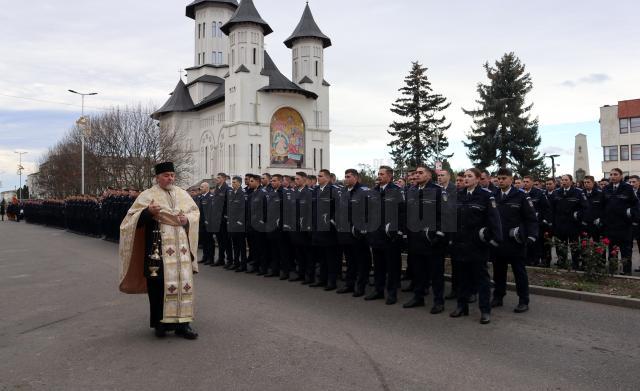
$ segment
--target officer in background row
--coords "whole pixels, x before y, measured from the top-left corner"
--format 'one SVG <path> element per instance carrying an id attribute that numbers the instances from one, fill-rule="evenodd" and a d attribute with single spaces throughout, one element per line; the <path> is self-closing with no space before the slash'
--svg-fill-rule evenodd
<path id="1" fill-rule="evenodd" d="M 228 196 L 228 212 L 227 225 L 232 248 L 233 260 L 233 264 L 232 269 L 238 272 L 243 272 L 247 270 L 246 234 L 245 236 L 247 226 L 246 211 L 248 198 L 247 194 L 242 188 L 242 178 L 237 176 L 232 179 L 231 191 Z"/>
<path id="2" fill-rule="evenodd" d="M 597 187 L 594 176 L 586 176 L 583 181 L 584 187 L 584 191 L 588 204 L 589 212 L 590 210 L 588 221 L 583 221 L 583 226 L 590 237 L 597 241 L 600 239 L 603 222 L 604 193 Z"/>
<path id="3" fill-rule="evenodd" d="M 345 186 L 340 189 L 336 204 L 337 240 L 343 247 L 347 264 L 345 285 L 336 292 L 342 294 L 352 293 L 352 297 L 362 297 L 369 282 L 369 276 L 371 268 L 371 254 L 366 236 L 366 214 L 365 203 L 369 189 L 359 182 L 360 176 L 357 170 L 349 169 L 345 171 Z"/>
<path id="4" fill-rule="evenodd" d="M 215 245 L 212 234 L 206 230 L 208 225 L 207 216 L 207 211 L 209 211 L 211 200 L 212 202 L 212 195 L 210 192 L 210 184 L 204 181 L 199 188 L 200 195 L 199 193 L 194 200 L 199 209 L 201 217 L 199 223 L 199 239 L 203 249 L 203 258 L 198 262 L 207 265 L 211 265 L 214 263 Z"/>
<path id="5" fill-rule="evenodd" d="M 558 257 L 567 260 L 568 254 L 565 248 L 565 244 L 578 242 L 580 234 L 582 230 L 582 221 L 589 219 L 588 210 L 588 202 L 583 192 L 574 186 L 572 175 L 566 174 L 561 177 L 561 187 L 553 192 L 550 198 L 550 202 L 553 216 L 553 223 L 554 239 L 564 245 L 557 247 L 558 253 Z M 572 267 L 577 270 L 580 266 L 580 256 L 578 251 L 572 254 Z"/>
<path id="6" fill-rule="evenodd" d="M 527 245 L 532 245 L 537 241 L 539 233 L 535 207 L 531 198 L 523 191 L 513 186 L 513 172 L 507 168 L 500 168 L 497 174 L 499 185 L 499 190 L 495 195 L 501 222 L 503 240 L 498 247 L 493 249 L 493 277 L 495 285 L 491 304 L 492 308 L 503 306 L 503 298 L 506 294 L 507 265 L 511 265 L 515 280 L 519 303 L 513 312 L 522 313 L 529 310 L 529 285 L 525 262 Z"/>
<path id="7" fill-rule="evenodd" d="M 538 232 L 536 241 L 527 245 L 527 265 L 532 266 L 536 266 L 542 263 L 542 259 L 544 255 L 545 237 L 545 232 L 550 232 L 552 217 L 549 202 L 543 191 L 535 187 L 533 178 L 530 176 L 524 176 L 522 181 L 525 195 L 530 198 L 534 206 L 538 223 Z M 550 238 L 550 233 L 547 234 Z"/>
<path id="8" fill-rule="evenodd" d="M 443 188 L 433 182 L 434 172 L 425 166 L 418 165 L 414 173 L 415 185 L 410 188 L 406 195 L 407 219 L 407 232 L 409 243 L 409 252 L 413 260 L 414 296 L 410 301 L 404 304 L 404 309 L 425 306 L 424 299 L 430 283 L 433 291 L 433 306 L 430 314 L 438 314 L 444 311 L 444 259 L 447 241 L 447 237 L 442 228 L 442 196 Z"/>
<path id="9" fill-rule="evenodd" d="M 380 166 L 378 174 L 378 184 L 375 189 L 370 192 L 369 202 L 371 206 L 369 215 L 370 219 L 367 230 L 369 242 L 372 249 L 374 268 L 375 291 L 365 297 L 365 301 L 385 299 L 385 287 L 387 292 L 386 305 L 392 305 L 397 303 L 397 292 L 400 287 L 400 282 L 402 262 L 401 253 L 402 238 L 404 230 L 405 216 L 405 199 L 404 190 L 393 183 L 393 168 L 386 166 Z"/>
<path id="10" fill-rule="evenodd" d="M 337 289 L 338 266 L 337 255 L 337 245 L 335 227 L 335 202 L 338 188 L 330 184 L 330 171 L 323 169 L 318 173 L 318 186 L 313 189 L 313 195 L 312 214 L 313 218 L 312 235 L 313 254 L 317 254 L 317 259 L 319 263 L 319 274 L 317 282 L 310 285 L 312 287 L 323 287 L 327 291 L 332 291 Z"/>
<path id="11" fill-rule="evenodd" d="M 604 229 L 611 243 L 608 251 L 612 251 L 615 246 L 619 247 L 623 265 L 623 273 L 629 275 L 632 273 L 632 264 L 631 260 L 632 252 L 633 230 L 632 222 L 637 221 L 639 215 L 638 210 L 639 201 L 635 194 L 632 186 L 622 181 L 622 169 L 615 168 L 610 171 L 609 179 L 610 183 L 605 188 L 603 192 L 604 196 L 603 221 Z"/>

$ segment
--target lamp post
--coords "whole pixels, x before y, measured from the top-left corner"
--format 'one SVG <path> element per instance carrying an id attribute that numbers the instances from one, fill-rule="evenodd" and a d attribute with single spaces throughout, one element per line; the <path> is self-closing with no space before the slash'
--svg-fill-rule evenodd
<path id="1" fill-rule="evenodd" d="M 25 151 L 15 151 L 13 152 L 19 155 L 19 158 L 18 170 L 19 178 L 18 198 L 20 201 L 22 198 L 22 183 L 21 179 L 22 175 L 23 167 L 21 163 L 21 158 L 23 154 L 27 154 L 27 152 Z"/>
<path id="2" fill-rule="evenodd" d="M 552 155 L 545 155 L 545 157 L 550 158 L 552 163 L 552 168 L 551 166 L 552 172 L 552 176 L 555 182 L 556 178 L 555 172 L 555 160 L 553 160 L 561 155 L 555 154 Z"/>
<path id="3" fill-rule="evenodd" d="M 85 127 L 81 131 L 81 194 L 85 194 L 85 179 L 84 170 L 85 166 L 84 161 L 84 148 L 85 140 L 84 142 L 85 132 Z M 91 93 L 81 93 L 71 89 L 67 91 L 82 96 L 82 115 L 81 120 L 84 120 L 84 105 L 85 97 L 99 94 L 95 92 Z"/>

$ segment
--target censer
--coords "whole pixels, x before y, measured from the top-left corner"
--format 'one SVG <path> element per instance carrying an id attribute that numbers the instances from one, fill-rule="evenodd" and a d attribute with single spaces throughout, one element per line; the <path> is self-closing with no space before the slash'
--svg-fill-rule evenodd
<path id="1" fill-rule="evenodd" d="M 158 272 L 160 269 L 162 258 L 160 254 L 160 238 L 161 240 L 159 225 L 157 224 L 153 232 L 152 254 L 149 255 L 149 264 L 148 268 L 150 272 L 150 277 L 158 277 Z"/>

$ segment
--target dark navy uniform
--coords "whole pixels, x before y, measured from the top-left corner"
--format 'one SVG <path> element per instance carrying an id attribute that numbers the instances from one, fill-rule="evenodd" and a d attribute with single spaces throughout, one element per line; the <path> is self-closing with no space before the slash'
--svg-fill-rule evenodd
<path id="1" fill-rule="evenodd" d="M 468 314 L 468 298 L 477 290 L 479 297 L 479 306 L 482 313 L 489 314 L 491 310 L 490 301 L 490 280 L 487 268 L 487 261 L 489 257 L 489 246 L 497 247 L 502 240 L 502 230 L 500 218 L 495 199 L 492 193 L 477 186 L 473 191 L 461 190 L 457 197 L 458 211 L 457 223 L 458 227 L 457 232 L 453 234 L 452 247 L 452 254 L 460 264 L 459 277 L 458 308 L 462 314 Z"/>
<path id="2" fill-rule="evenodd" d="M 265 275 L 269 272 L 263 267 L 269 264 L 269 260 L 270 256 L 267 244 L 266 230 L 267 212 L 267 198 L 268 192 L 263 187 L 259 187 L 250 194 L 248 202 L 249 204 L 249 220 L 250 224 L 248 232 L 249 243 L 251 258 L 253 265 L 253 272 L 257 272 L 258 275 Z"/>
<path id="3" fill-rule="evenodd" d="M 554 237 L 561 242 L 565 243 L 570 242 L 577 242 L 582 228 L 582 220 L 589 219 L 588 208 L 588 202 L 582 190 L 576 188 L 572 186 L 568 189 L 560 188 L 554 191 L 550 199 L 553 216 L 553 225 Z M 574 268 L 578 268 L 579 264 L 579 254 L 576 252 L 573 256 L 572 262 Z M 557 257 L 568 257 L 564 254 L 561 245 L 559 253 Z"/>
<path id="4" fill-rule="evenodd" d="M 288 241 L 283 231 L 284 219 L 283 215 L 285 195 L 283 186 L 276 190 L 272 188 L 267 194 L 267 218 L 266 222 L 267 240 L 269 242 L 270 256 L 270 265 L 262 265 L 263 270 L 272 269 L 266 276 L 273 277 L 283 274 L 280 276 L 283 280 L 289 278 L 288 271 L 287 257 L 288 247 Z"/>
<path id="5" fill-rule="evenodd" d="M 603 222 L 604 193 L 599 188 L 595 188 L 591 191 L 583 190 L 588 203 L 590 212 L 588 218 L 583 221 L 583 226 L 590 237 L 597 241 L 600 237 L 602 232 Z"/>
<path id="6" fill-rule="evenodd" d="M 552 218 L 550 205 L 545 193 L 545 192 L 537 188 L 533 187 L 528 193 L 525 189 L 525 195 L 529 197 L 534 205 L 538 224 L 538 233 L 536 242 L 527 244 L 527 264 L 533 266 L 540 264 L 544 256 L 545 242 L 545 232 L 550 238 L 551 236 Z"/>
<path id="7" fill-rule="evenodd" d="M 311 251 L 312 211 L 313 194 L 311 189 L 306 186 L 305 187 L 287 193 L 286 205 L 295 205 L 291 214 L 288 208 L 284 215 L 285 223 L 284 229 L 289 233 L 289 240 L 295 252 L 295 258 L 297 265 L 297 278 L 292 279 L 292 281 L 301 281 L 305 285 L 315 283 L 315 273 L 314 264 Z"/>
<path id="8" fill-rule="evenodd" d="M 312 198 L 313 196 L 312 213 L 313 220 L 312 231 L 312 243 L 314 254 L 316 254 L 319 265 L 319 277 L 317 282 L 311 286 L 322 286 L 329 290 L 336 289 L 338 272 L 337 251 L 337 244 L 335 226 L 335 203 L 338 187 L 327 183 L 324 187 L 317 186 L 313 189 Z"/>
<path id="9" fill-rule="evenodd" d="M 379 186 L 369 192 L 368 202 L 369 204 L 368 239 L 372 249 L 374 268 L 375 292 L 366 297 L 367 301 L 384 298 L 385 286 L 387 291 L 387 304 L 393 304 L 397 302 L 397 291 L 400 287 L 400 281 L 402 265 L 401 251 L 402 237 L 404 230 L 406 208 L 404 190 L 393 183 L 389 183 L 385 187 Z"/>
<path id="10" fill-rule="evenodd" d="M 529 305 L 529 284 L 525 264 L 527 243 L 536 243 L 539 232 L 534 202 L 524 192 L 512 186 L 505 192 L 501 190 L 495 196 L 500 216 L 503 240 L 497 248 L 493 249 L 493 277 L 495 284 L 493 295 L 494 301 L 494 306 L 502 305 L 503 298 L 506 294 L 507 265 L 511 264 L 515 279 L 517 292 L 519 299 L 519 304 Z"/>
<path id="11" fill-rule="evenodd" d="M 604 231 L 611 242 L 610 249 L 617 245 L 620 249 L 625 274 L 631 274 L 632 269 L 631 262 L 633 233 L 632 222 L 638 218 L 638 209 L 639 201 L 635 194 L 632 186 L 623 182 L 616 185 L 612 183 L 608 184 L 603 191 L 604 197 L 603 219 Z"/>
<path id="12" fill-rule="evenodd" d="M 205 194 L 201 194 L 194 198 L 199 209 L 201 217 L 199 223 L 199 240 L 203 249 L 203 257 L 200 263 L 209 264 L 213 264 L 215 261 L 214 257 L 215 251 L 213 237 L 211 233 L 207 230 L 209 222 L 208 219 L 208 212 L 210 211 L 212 199 L 212 194 L 208 192 Z"/>
<path id="13" fill-rule="evenodd" d="M 226 221 L 227 211 L 227 196 L 230 188 L 225 182 L 222 185 L 215 188 L 210 192 L 211 197 L 210 199 L 208 211 L 206 214 L 207 224 L 207 231 L 215 235 L 217 243 L 218 253 L 217 259 L 214 266 L 222 266 L 226 264 L 230 266 L 232 263 L 232 257 L 229 237 L 227 231 L 227 225 Z"/>
<path id="14" fill-rule="evenodd" d="M 238 272 L 247 270 L 246 235 L 245 235 L 247 226 L 246 211 L 247 207 L 248 195 L 241 187 L 236 190 L 230 189 L 227 199 L 228 204 L 227 209 L 228 213 L 227 224 L 227 229 L 231 240 L 233 257 L 233 268 Z"/>
<path id="15" fill-rule="evenodd" d="M 443 188 L 429 180 L 424 186 L 412 186 L 406 194 L 408 247 L 409 255 L 413 258 L 414 274 L 414 298 L 404 306 L 407 308 L 424 304 L 424 298 L 427 288 L 430 282 L 433 292 L 433 304 L 432 313 L 438 313 L 444 311 L 444 259 L 447 237 L 442 228 L 442 208 Z"/>
<path id="16" fill-rule="evenodd" d="M 350 189 L 343 187 L 339 189 L 336 201 L 336 210 L 335 217 L 338 242 L 343 248 L 347 264 L 345 286 L 337 292 L 342 293 L 348 293 L 353 292 L 354 297 L 362 297 L 369 282 L 369 276 L 371 268 L 371 254 L 366 236 L 362 233 L 366 231 L 366 214 L 365 206 L 368 188 L 358 182 Z"/>

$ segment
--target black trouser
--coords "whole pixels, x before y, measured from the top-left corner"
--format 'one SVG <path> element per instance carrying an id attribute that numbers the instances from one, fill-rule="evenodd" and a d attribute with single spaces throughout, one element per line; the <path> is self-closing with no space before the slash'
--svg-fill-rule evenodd
<path id="1" fill-rule="evenodd" d="M 150 309 L 150 327 L 154 328 L 158 326 L 163 318 L 164 289 L 164 282 L 161 274 L 159 277 L 147 277 L 147 287 Z"/>
<path id="2" fill-rule="evenodd" d="M 263 260 L 266 256 L 265 240 L 264 233 L 256 231 L 250 231 L 248 234 L 248 240 L 250 251 L 249 256 L 249 260 L 254 270 L 258 270 L 264 262 Z"/>
<path id="3" fill-rule="evenodd" d="M 450 259 L 451 261 L 451 288 L 452 294 L 456 296 L 456 297 L 460 296 L 459 289 L 459 276 L 460 262 L 455 259 L 453 255 L 452 255 Z"/>
<path id="4" fill-rule="evenodd" d="M 220 231 L 215 233 L 216 238 L 218 247 L 218 257 L 217 262 L 221 263 L 225 263 L 225 258 L 227 263 L 231 263 L 233 258 L 230 238 L 225 225 L 220 230 Z"/>
<path id="5" fill-rule="evenodd" d="M 317 255 L 317 260 L 319 264 L 319 282 L 331 285 L 336 285 L 337 279 L 338 267 L 336 257 L 336 246 L 314 246 L 313 250 Z"/>
<path id="6" fill-rule="evenodd" d="M 214 242 L 212 234 L 204 230 L 199 233 L 200 241 L 202 245 L 203 251 L 203 260 L 206 262 L 214 262 L 214 257 L 215 249 Z"/>
<path id="7" fill-rule="evenodd" d="M 239 266 L 246 267 L 247 260 L 246 247 L 245 237 L 245 233 L 241 232 L 232 232 L 234 233 L 229 233 L 231 241 L 233 251 L 233 264 Z"/>
<path id="8" fill-rule="evenodd" d="M 263 266 L 263 270 L 267 270 L 270 266 L 272 273 L 278 274 L 281 270 L 288 274 L 288 263 L 286 243 L 285 241 L 286 235 L 279 231 L 271 232 L 266 234 L 269 245 L 270 263 Z"/>
<path id="9" fill-rule="evenodd" d="M 367 240 L 357 239 L 352 245 L 345 245 L 344 248 L 347 262 L 346 285 L 351 288 L 357 287 L 360 290 L 364 290 L 369 282 L 369 276 L 371 268 L 371 253 Z"/>
<path id="10" fill-rule="evenodd" d="M 423 299 L 430 284 L 432 288 L 434 297 L 433 300 L 434 305 L 444 305 L 444 253 L 436 251 L 428 254 L 412 254 L 414 277 L 413 281 L 414 285 L 414 295 Z"/>
<path id="11" fill-rule="evenodd" d="M 490 313 L 491 309 L 490 302 L 490 279 L 487 267 L 487 261 L 483 259 L 469 259 L 464 261 L 460 261 L 459 277 L 460 287 L 459 285 L 458 307 L 466 308 L 468 305 L 468 299 L 476 290 L 478 293 L 479 309 L 484 313 Z"/>
<path id="12" fill-rule="evenodd" d="M 632 272 L 632 257 L 633 239 L 631 235 L 626 236 L 624 235 L 619 236 L 617 235 L 611 235 L 609 238 L 610 242 L 609 249 L 610 253 L 614 247 L 614 246 L 618 246 L 620 250 L 621 260 L 623 267 L 623 272 L 630 275 Z"/>
<path id="13" fill-rule="evenodd" d="M 309 282 L 315 282 L 315 270 L 311 252 L 313 247 L 301 245 L 295 245 L 295 256 L 297 263 L 297 272 L 299 277 L 304 279 Z"/>
<path id="14" fill-rule="evenodd" d="M 413 258 L 415 258 L 414 253 L 410 252 L 409 252 L 407 256 L 407 267 L 404 274 L 404 278 L 408 280 L 410 280 L 412 285 L 415 285 L 416 272 L 415 268 L 415 264 L 416 260 Z"/>
<path id="15" fill-rule="evenodd" d="M 374 268 L 374 273 L 375 287 L 376 291 L 380 293 L 384 292 L 386 286 L 387 292 L 393 294 L 397 293 L 397 289 L 400 287 L 401 271 L 402 264 L 400 243 L 396 242 L 393 242 L 382 248 L 372 248 Z"/>
<path id="16" fill-rule="evenodd" d="M 525 265 L 525 260 L 523 254 L 512 254 L 508 255 L 502 254 L 496 254 L 493 263 L 493 274 L 494 286 L 493 297 L 501 300 L 506 294 L 506 289 L 508 265 L 511 264 L 512 270 L 515 280 L 517 293 L 519 298 L 519 304 L 529 305 L 529 284 L 528 277 Z"/>
<path id="17" fill-rule="evenodd" d="M 532 243 L 527 243 L 526 258 L 526 264 L 529 266 L 537 266 L 542 263 L 544 263 L 542 259 L 545 251 L 545 244 L 544 231 L 540 228 L 538 240 Z"/>

